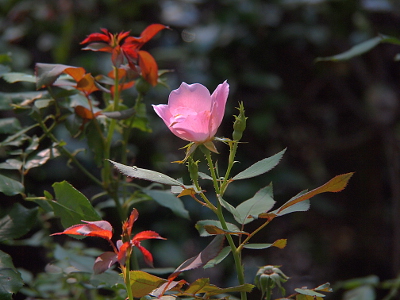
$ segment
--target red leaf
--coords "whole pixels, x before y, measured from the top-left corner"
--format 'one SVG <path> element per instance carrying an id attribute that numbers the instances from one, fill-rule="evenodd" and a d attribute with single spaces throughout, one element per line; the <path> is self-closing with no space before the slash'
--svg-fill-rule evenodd
<path id="1" fill-rule="evenodd" d="M 65 73 L 71 76 L 77 83 L 76 87 L 77 89 L 82 91 L 87 95 L 88 95 L 95 91 L 99 90 L 96 85 L 93 76 L 89 73 L 84 73 L 86 72 L 84 68 L 80 67 L 74 68 L 76 67 L 69 67 L 64 70 L 64 74 Z"/>
<path id="2" fill-rule="evenodd" d="M 207 264 L 211 260 L 215 258 L 221 251 L 223 246 L 224 239 L 224 235 L 217 235 L 207 247 L 201 252 L 198 255 L 191 258 L 182 263 L 168 278 L 169 282 L 170 281 L 174 280 L 181 272 L 201 267 Z"/>
<path id="3" fill-rule="evenodd" d="M 149 239 L 164 239 L 165 241 L 165 238 L 161 237 L 158 233 L 148 230 L 150 231 L 144 231 L 140 232 L 133 237 L 132 242 L 134 243 Z"/>
<path id="4" fill-rule="evenodd" d="M 158 75 L 158 68 L 157 64 L 155 60 L 151 54 L 146 51 L 138 51 L 139 58 L 138 62 L 141 69 L 142 75 L 146 81 L 150 83 L 153 86 L 157 85 Z"/>
<path id="5" fill-rule="evenodd" d="M 94 42 L 96 43 L 92 43 L 81 49 L 84 50 L 98 51 L 103 52 L 110 52 L 110 54 L 113 50 L 113 47 L 105 43 L 100 43 Z"/>
<path id="6" fill-rule="evenodd" d="M 117 255 L 113 252 L 106 252 L 102 254 L 95 260 L 95 262 L 93 267 L 94 273 L 95 274 L 99 274 L 104 272 L 112 266 L 117 260 Z"/>
<path id="7" fill-rule="evenodd" d="M 318 194 L 325 192 L 338 192 L 343 190 L 346 186 L 349 180 L 354 173 L 352 172 L 336 176 L 321 186 L 306 193 L 300 196 L 289 201 L 277 210 L 277 215 L 285 209 L 295 204 L 308 199 Z"/>
<path id="8" fill-rule="evenodd" d="M 80 44 L 84 44 L 89 43 L 102 41 L 106 43 L 109 43 L 111 40 L 111 35 L 108 30 L 103 28 L 103 29 L 100 30 L 104 33 L 93 33 L 87 36 Z"/>
<path id="9" fill-rule="evenodd" d="M 123 265 L 125 264 L 126 256 L 127 249 L 131 246 L 130 242 L 126 242 L 119 247 L 118 257 L 117 257 L 120 264 Z"/>
<path id="10" fill-rule="evenodd" d="M 94 114 L 88 109 L 80 105 L 79 105 L 74 108 L 76 114 L 83 119 L 85 119 L 90 120 L 94 118 Z"/>
<path id="11" fill-rule="evenodd" d="M 147 249 L 140 245 L 140 243 L 136 243 L 135 245 L 142 253 L 144 257 L 146 264 L 147 264 L 152 267 L 153 267 L 153 259 L 152 255 Z"/>
<path id="12" fill-rule="evenodd" d="M 69 75 L 77 82 L 78 82 L 82 79 L 85 74 L 85 69 L 81 67 L 69 67 L 64 70 L 64 74 L 65 73 Z"/>
<path id="13" fill-rule="evenodd" d="M 161 30 L 169 28 L 169 27 L 166 26 L 161 24 L 151 24 L 143 30 L 140 36 L 141 40 L 142 45 L 143 44 L 147 42 L 155 36 Z"/>
<path id="14" fill-rule="evenodd" d="M 64 230 L 63 232 L 51 234 L 53 235 L 70 234 L 74 235 L 87 236 L 91 236 L 100 237 L 109 240 L 111 240 L 112 236 L 112 226 L 106 221 L 95 221 L 91 222 L 87 221 L 81 221 L 86 223 L 88 224 L 80 224 L 74 225 Z"/>
<path id="15" fill-rule="evenodd" d="M 76 88 L 82 91 L 86 94 L 88 95 L 95 91 L 99 90 L 96 85 L 93 77 L 90 73 L 83 75 L 83 78 L 78 81 L 77 84 Z"/>
<path id="16" fill-rule="evenodd" d="M 127 234 L 130 238 L 130 234 L 131 235 L 134 222 L 138 219 L 139 214 L 137 210 L 135 209 L 133 209 L 128 220 L 123 224 L 123 231 L 128 233 Z"/>

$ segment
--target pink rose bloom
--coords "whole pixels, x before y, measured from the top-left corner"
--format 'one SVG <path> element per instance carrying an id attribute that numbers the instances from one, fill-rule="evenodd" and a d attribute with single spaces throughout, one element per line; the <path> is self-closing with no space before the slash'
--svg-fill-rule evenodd
<path id="1" fill-rule="evenodd" d="M 163 120 L 173 134 L 185 140 L 197 143 L 203 143 L 212 140 L 218 129 L 222 121 L 224 115 L 226 103 L 229 91 L 229 85 L 226 80 L 216 88 L 212 95 L 206 87 L 197 83 L 189 85 L 183 82 L 178 89 L 172 91 L 169 96 L 168 105 L 153 105 L 154 110 Z"/>

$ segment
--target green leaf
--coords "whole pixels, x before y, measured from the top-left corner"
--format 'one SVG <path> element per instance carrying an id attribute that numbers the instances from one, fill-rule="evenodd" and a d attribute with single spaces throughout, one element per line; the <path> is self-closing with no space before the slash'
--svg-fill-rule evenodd
<path id="1" fill-rule="evenodd" d="M 81 220 L 90 221 L 97 221 L 102 219 L 100 217 L 93 207 L 88 199 L 81 193 L 73 187 L 68 182 L 64 181 L 58 183 L 54 183 L 53 186 L 55 193 L 55 197 L 57 201 L 49 201 L 53 208 L 54 212 L 57 217 L 61 218 L 61 222 L 64 228 L 67 228 L 73 225 L 82 223 Z"/>
<path id="2" fill-rule="evenodd" d="M 230 254 L 231 250 L 230 246 L 226 246 L 228 247 L 223 248 L 221 252 L 218 255 L 218 256 L 211 260 L 203 267 L 204 269 L 209 268 L 211 268 L 215 266 L 221 262 Z"/>
<path id="3" fill-rule="evenodd" d="M 345 281 L 341 281 L 336 284 L 338 288 L 346 289 L 347 290 L 354 289 L 361 286 L 369 285 L 374 286 L 378 285 L 380 280 L 378 276 L 374 275 L 369 275 L 369 276 L 357 278 L 353 278 Z"/>
<path id="4" fill-rule="evenodd" d="M 235 207 L 234 207 L 229 203 L 220 197 L 220 195 L 218 195 L 218 199 L 220 203 L 227 211 L 231 213 L 233 217 L 237 220 L 237 219 L 241 219 L 241 217 L 239 213 L 236 209 Z"/>
<path id="5" fill-rule="evenodd" d="M 195 226 L 196 228 L 199 232 L 200 236 L 211 236 L 217 234 L 229 233 L 230 234 L 247 234 L 246 232 L 240 231 L 240 229 L 235 225 L 231 223 L 226 223 L 228 230 L 224 230 L 220 222 L 216 220 L 202 220 L 197 222 Z M 215 232 L 212 234 L 209 233 L 208 230 Z M 219 230 L 220 232 L 217 231 Z"/>
<path id="6" fill-rule="evenodd" d="M 162 284 L 168 280 L 166 280 L 161 278 L 142 271 L 130 271 L 130 284 L 132 291 L 133 297 L 138 298 L 139 298 L 143 297 L 147 295 Z"/>
<path id="7" fill-rule="evenodd" d="M 216 286 L 209 283 L 210 279 L 208 278 L 200 278 L 194 282 L 187 288 L 183 294 L 186 295 L 203 294 L 207 294 L 203 298 L 209 299 L 209 297 L 224 294 L 238 292 L 251 292 L 254 286 L 250 284 L 246 284 L 233 287 L 225 288 L 221 288 Z"/>
<path id="8" fill-rule="evenodd" d="M 257 162 L 248 168 L 234 176 L 231 180 L 238 180 L 250 178 L 258 176 L 267 172 L 274 168 L 279 162 L 281 159 L 286 150 L 287 149 L 285 149 L 280 152 L 270 157 L 269 157 Z"/>
<path id="9" fill-rule="evenodd" d="M 280 211 L 278 210 L 280 209 L 270 212 L 277 215 L 278 216 L 282 216 L 291 213 L 295 212 L 308 211 L 310 207 L 310 200 L 305 200 L 301 202 L 299 202 L 287 208 Z"/>
<path id="10" fill-rule="evenodd" d="M 219 288 L 217 287 L 213 289 L 209 289 L 206 293 L 207 296 L 209 297 L 222 294 L 232 293 L 236 293 L 243 292 L 250 293 L 254 287 L 254 285 L 246 283 L 246 284 L 241 285 L 233 287 L 223 288 Z"/>
<path id="11" fill-rule="evenodd" d="M 71 67 L 71 66 L 59 64 L 55 64 L 37 63 L 35 68 L 36 78 L 37 79 L 36 84 L 37 89 L 40 89 L 44 87 L 52 85 L 63 72 L 65 69 Z"/>
<path id="12" fill-rule="evenodd" d="M 325 57 L 319 57 L 315 59 L 315 62 L 324 61 L 343 61 L 348 60 L 354 57 L 365 53 L 369 51 L 381 43 L 389 43 L 393 44 L 400 45 L 400 40 L 394 37 L 383 35 L 381 35 L 365 41 L 361 43 L 354 46 L 348 50 L 342 53 L 333 56 Z"/>
<path id="13" fill-rule="evenodd" d="M 147 116 L 146 107 L 145 103 L 140 103 L 136 108 L 136 114 L 134 118 L 134 121 L 132 125 L 133 128 L 137 128 L 145 132 L 150 132 L 152 131 L 149 125 L 149 121 Z"/>
<path id="14" fill-rule="evenodd" d="M 240 214 L 240 218 L 235 217 L 236 221 L 242 224 L 246 224 L 254 220 L 255 216 L 257 217 L 261 213 L 269 211 L 275 203 L 271 196 L 272 194 L 272 185 L 267 186 L 261 189 L 251 198 L 243 202 L 236 207 L 236 211 Z"/>
<path id="15" fill-rule="evenodd" d="M 198 172 L 199 177 L 202 179 L 211 180 L 212 182 L 213 178 L 211 176 L 202 172 Z"/>
<path id="16" fill-rule="evenodd" d="M 320 293 L 316 292 L 313 290 L 302 288 L 295 288 L 294 290 L 298 293 L 303 295 L 319 297 L 325 297 L 325 295 Z"/>
<path id="17" fill-rule="evenodd" d="M 1 142 L 0 141 L 0 146 L 4 147 L 7 146 L 19 146 L 24 142 L 29 139 L 31 139 L 32 138 L 26 135 L 25 134 L 25 133 L 34 128 L 38 126 L 38 124 L 34 124 L 34 125 L 27 127 L 19 131 L 12 135 L 7 137 L 6 139 Z"/>
<path id="18" fill-rule="evenodd" d="M 376 294 L 375 287 L 368 285 L 364 285 L 366 286 L 361 286 L 345 292 L 343 295 L 343 299 L 360 300 L 375 300 L 377 299 Z M 395 299 L 397 297 L 395 297 L 391 299 Z"/>
<path id="19" fill-rule="evenodd" d="M 4 119 L 0 119 L 0 134 L 12 134 L 22 129 L 21 125 L 18 119 L 16 118 L 2 118 Z"/>
<path id="20" fill-rule="evenodd" d="M 94 286 L 98 288 L 111 288 L 118 284 L 123 286 L 124 282 L 123 279 L 118 272 L 110 270 L 108 270 L 108 271 L 101 274 L 93 274 L 90 279 L 90 283 Z"/>
<path id="21" fill-rule="evenodd" d="M 22 167 L 22 161 L 15 159 L 7 159 L 5 162 L 1 163 L 0 164 L 0 169 L 16 170 L 20 170 Z"/>
<path id="22" fill-rule="evenodd" d="M 122 120 L 127 119 L 133 116 L 136 112 L 135 108 L 130 108 L 123 110 L 119 111 L 115 111 L 109 112 L 103 111 L 102 114 L 103 115 L 109 118 L 118 120 Z"/>
<path id="23" fill-rule="evenodd" d="M 24 187 L 20 182 L 0 174 L 0 192 L 1 192 L 8 196 L 11 196 L 23 193 L 24 191 Z"/>
<path id="24" fill-rule="evenodd" d="M 30 231 L 34 224 L 37 216 L 38 208 L 34 208 L 30 209 L 26 208 L 20 204 L 16 202 L 13 206 L 9 212 L 0 218 L 0 241 L 16 239 L 21 237 Z"/>
<path id="25" fill-rule="evenodd" d="M 1 76 L 3 79 L 9 83 L 22 82 L 28 82 L 35 83 L 36 81 L 36 80 L 35 76 L 28 74 L 16 72 L 9 72 L 11 73 L 6 73 Z"/>
<path id="26" fill-rule="evenodd" d="M 139 168 L 134 166 L 132 167 L 128 166 L 109 160 L 121 173 L 129 177 L 131 177 L 150 181 L 168 185 L 172 185 L 183 186 L 181 182 L 166 175 L 155 171 Z"/>
<path id="27" fill-rule="evenodd" d="M 287 242 L 287 240 L 285 239 L 280 239 L 271 244 L 269 243 L 262 243 L 246 244 L 244 247 L 244 248 L 249 249 L 266 249 L 272 247 L 276 247 L 282 249 L 286 246 Z"/>
<path id="28" fill-rule="evenodd" d="M 43 96 L 48 94 L 48 92 L 44 91 L 36 91 L 34 92 L 24 92 L 10 93 L 6 93 L 0 92 L 0 110 L 12 110 L 13 108 L 12 104 L 19 104 L 27 100 L 28 99 L 35 99 Z"/>
<path id="29" fill-rule="evenodd" d="M 39 109 L 45 108 L 50 106 L 51 105 L 55 102 L 54 99 L 37 99 L 39 100 L 35 100 L 34 105 Z"/>
<path id="30" fill-rule="evenodd" d="M 50 159 L 57 157 L 61 154 L 60 153 L 56 148 L 49 148 L 41 151 L 37 153 L 32 156 L 29 156 L 24 167 L 27 170 L 37 167 L 38 167 L 44 164 Z"/>
<path id="31" fill-rule="evenodd" d="M 326 283 L 321 285 L 315 288 L 314 289 L 314 290 L 319 291 L 329 292 L 333 292 L 333 289 L 331 287 L 329 282 Z M 379 279 L 378 282 L 379 284 Z"/>
<path id="32" fill-rule="evenodd" d="M 190 219 L 189 214 L 189 212 L 185 209 L 183 204 L 181 200 L 174 195 L 169 191 L 151 190 L 147 189 L 143 189 L 143 192 L 152 198 L 159 204 L 172 210 L 172 212 L 178 216 L 183 218 Z"/>
<path id="33" fill-rule="evenodd" d="M 24 284 L 21 275 L 13 265 L 11 257 L 6 253 L 0 250 L 0 298 L 6 300 L 12 300 L 12 295 L 18 292 Z"/>

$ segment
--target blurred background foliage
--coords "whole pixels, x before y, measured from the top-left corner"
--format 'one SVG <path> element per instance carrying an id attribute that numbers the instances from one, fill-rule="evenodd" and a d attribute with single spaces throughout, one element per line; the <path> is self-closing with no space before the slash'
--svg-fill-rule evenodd
<path id="1" fill-rule="evenodd" d="M 159 0 L 84 0 L 0 0 L 0 54 L 10 53 L 12 70 L 32 73 L 36 62 L 60 63 L 83 67 L 94 75 L 108 72 L 108 59 L 103 54 L 81 51 L 80 42 L 89 34 L 106 27 L 110 32 L 130 31 L 136 36 L 150 23 L 160 23 L 170 26 L 171 30 L 165 31 L 144 46 L 155 57 L 161 69 L 171 69 L 167 81 L 171 89 L 177 88 L 182 81 L 189 83 L 200 82 L 212 90 L 227 78 L 231 88 L 226 115 L 218 136 L 231 137 L 234 107 L 243 100 L 248 118 L 248 127 L 238 153 L 240 169 L 288 147 L 284 159 L 274 171 L 258 180 L 231 186 L 227 193 L 233 203 L 246 199 L 273 180 L 276 200 L 282 203 L 303 189 L 316 187 L 336 175 L 353 171 L 357 172 L 343 193 L 326 195 L 313 199 L 310 212 L 291 215 L 276 221 L 259 237 L 260 241 L 288 238 L 288 245 L 284 250 L 269 249 L 261 255 L 248 251 L 245 259 L 251 279 L 259 265 L 283 265 L 282 270 L 291 278 L 286 286 L 288 292 L 293 287 L 314 287 L 327 281 L 332 282 L 375 274 L 382 280 L 396 277 L 400 270 L 400 187 L 399 142 L 399 63 L 393 59 L 400 50 L 399 46 L 384 44 L 361 56 L 345 62 L 313 62 L 317 57 L 334 55 L 380 33 L 400 37 L 400 3 L 396 0 Z M 137 226 L 154 229 L 170 241 L 153 249 L 158 266 L 175 266 L 196 252 L 200 244 L 194 225 L 197 220 L 206 216 L 206 212 L 190 201 L 184 201 L 191 212 L 192 221 L 180 219 L 165 209 L 146 203 L 139 203 L 137 207 L 143 216 Z M 137 132 L 130 146 L 132 152 L 130 164 L 163 172 L 176 177 L 183 176 L 184 166 L 169 163 L 183 158 L 184 152 L 178 148 L 186 144 L 171 134 L 150 108 L 151 104 L 166 103 L 169 91 L 163 87 L 155 87 L 146 98 L 153 131 L 148 134 Z M 55 160 L 29 173 L 26 182 L 28 193 L 40 195 L 55 181 L 67 180 L 89 197 L 98 191 L 82 179 L 76 169 L 65 167 L 66 161 Z M 7 252 L 12 251 L 15 266 L 40 273 L 48 259 L 47 254 L 32 246 L 26 248 L 0 245 Z M 234 278 L 229 274 L 209 274 L 216 271 L 210 270 L 187 276 L 211 276 L 215 283 L 224 285 Z M 2 80 L 0 90 L 4 92 L 34 89 L 28 84 L 7 84 Z M 71 140 L 65 132 L 59 132 L 74 150 L 81 147 L 79 140 Z M 86 165 L 96 167 L 89 152 L 79 157 Z M 0 208 L 19 199 L 1 197 Z M 225 145 L 218 144 L 222 156 L 226 154 Z M 21 114 L 21 123 L 28 125 L 29 119 Z M 0 112 L 0 118 L 9 116 L 10 112 Z M 0 159 L 5 160 L 5 153 L 0 153 Z M 124 97 L 135 97 L 127 92 Z"/>

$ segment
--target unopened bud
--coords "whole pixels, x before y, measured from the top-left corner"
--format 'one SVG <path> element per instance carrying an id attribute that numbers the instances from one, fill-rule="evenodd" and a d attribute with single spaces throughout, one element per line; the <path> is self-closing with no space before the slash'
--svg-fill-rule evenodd
<path id="1" fill-rule="evenodd" d="M 141 77 L 136 81 L 135 85 L 136 89 L 140 94 L 145 95 L 151 88 L 152 87 L 150 83 L 146 81 L 143 77 Z"/>
<path id="2" fill-rule="evenodd" d="M 285 290 L 281 285 L 282 282 L 286 282 L 289 278 L 276 266 L 266 265 L 268 266 L 261 267 L 258 271 L 255 277 L 255 284 L 261 291 L 263 295 L 267 293 L 271 293 L 271 290 L 277 286 L 281 291 L 284 296 Z"/>
<path id="3" fill-rule="evenodd" d="M 246 127 L 246 123 L 247 117 L 245 116 L 245 112 L 243 102 L 241 102 L 240 101 L 239 106 L 237 109 L 239 110 L 239 115 L 237 116 L 233 116 L 235 117 L 235 121 L 233 125 L 233 129 L 234 129 L 232 136 L 234 141 L 238 141 L 241 140 L 243 133 Z"/>
<path id="4" fill-rule="evenodd" d="M 190 175 L 190 177 L 194 183 L 197 182 L 198 178 L 198 165 L 199 161 L 194 161 L 192 157 L 191 156 L 188 160 L 188 168 Z"/>

